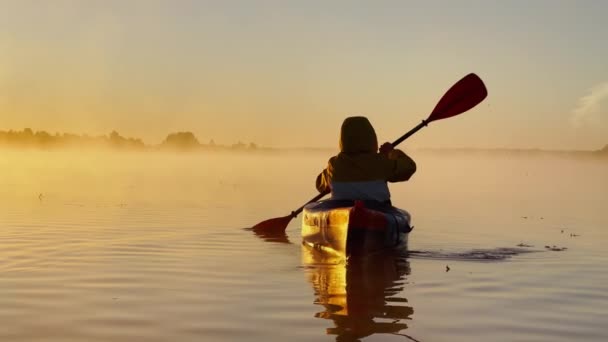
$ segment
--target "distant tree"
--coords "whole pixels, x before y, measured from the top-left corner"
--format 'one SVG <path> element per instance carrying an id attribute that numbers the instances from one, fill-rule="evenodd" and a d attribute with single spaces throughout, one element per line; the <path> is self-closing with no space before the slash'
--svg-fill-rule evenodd
<path id="1" fill-rule="evenodd" d="M 256 150 L 258 148 L 257 144 L 256 144 L 253 142 L 252 141 L 249 145 L 249 149 L 252 150 Z"/>
<path id="2" fill-rule="evenodd" d="M 192 132 L 178 132 L 169 134 L 163 142 L 161 146 L 171 148 L 185 150 L 192 149 L 196 148 L 200 146 L 200 144 L 198 140 Z"/>
<path id="3" fill-rule="evenodd" d="M 145 145 L 143 141 L 139 138 L 129 138 L 128 140 L 131 147 L 141 148 L 145 147 Z"/>
<path id="4" fill-rule="evenodd" d="M 110 134 L 109 139 L 110 144 L 114 147 L 122 147 L 126 145 L 126 139 L 119 134 L 118 132 L 114 131 L 113 130 Z"/>
<path id="5" fill-rule="evenodd" d="M 601 150 L 599 151 L 602 153 L 608 154 L 608 144 Z"/>
<path id="6" fill-rule="evenodd" d="M 79 136 L 75 134 L 67 133 L 63 133 L 62 138 L 65 142 L 69 143 L 78 142 L 80 136 Z"/>
<path id="7" fill-rule="evenodd" d="M 123 148 L 141 148 L 145 146 L 142 140 L 137 138 L 126 138 L 122 136 L 116 131 L 111 131 L 109 138 L 109 142 L 112 147 Z"/>
<path id="8" fill-rule="evenodd" d="M 232 145 L 231 148 L 234 149 L 245 149 L 247 145 L 240 141 L 237 143 Z"/>
<path id="9" fill-rule="evenodd" d="M 37 131 L 35 135 L 36 140 L 37 144 L 41 145 L 44 147 L 48 147 L 53 144 L 53 138 L 50 134 L 45 131 Z"/>

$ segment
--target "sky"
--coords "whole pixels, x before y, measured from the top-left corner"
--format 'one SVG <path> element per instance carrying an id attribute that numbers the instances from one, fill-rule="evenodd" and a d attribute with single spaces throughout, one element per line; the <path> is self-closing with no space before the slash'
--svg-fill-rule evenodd
<path id="1" fill-rule="evenodd" d="M 156 144 L 172 131 L 192 131 L 202 142 L 233 143 L 240 140 L 275 147 L 336 147 L 341 122 L 346 116 L 365 115 L 371 120 L 381 141 L 392 141 L 426 118 L 442 95 L 454 82 L 472 71 L 480 76 L 488 87 L 489 97 L 475 109 L 459 116 L 434 123 L 405 142 L 404 147 L 443 147 L 581 149 L 599 149 L 608 143 L 608 2 L 604 1 L 260 1 L 161 1 L 147 0 L 115 1 L 66 1 L 0 0 L 0 130 L 29 128 L 40 130 L 107 135 L 112 130 Z"/>

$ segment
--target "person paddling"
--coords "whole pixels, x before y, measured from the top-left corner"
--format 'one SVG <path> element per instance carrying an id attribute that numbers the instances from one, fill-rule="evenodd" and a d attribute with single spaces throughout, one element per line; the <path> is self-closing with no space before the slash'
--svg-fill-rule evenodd
<path id="1" fill-rule="evenodd" d="M 321 192 L 286 216 L 267 219 L 251 227 L 252 231 L 284 235 L 289 222 L 300 214 L 308 204 L 318 201 L 332 191 L 332 197 L 359 197 L 359 192 L 366 198 L 373 198 L 373 201 L 380 200 L 390 204 L 390 195 L 386 182 L 406 181 L 416 172 L 415 162 L 401 151 L 393 152 L 393 148 L 432 122 L 456 116 L 469 110 L 477 105 L 487 97 L 488 93 L 483 81 L 474 73 L 470 73 L 454 84 L 441 98 L 429 116 L 416 126 L 390 144 L 383 144 L 380 150 L 380 154 L 376 153 L 377 141 L 373 128 L 367 119 L 347 119 L 343 124 L 342 132 L 349 133 L 351 129 L 344 127 L 351 125 L 346 121 L 367 121 L 362 125 L 371 127 L 374 148 L 361 152 L 341 146 L 341 153 L 329 160 L 328 166 L 317 178 L 317 189 Z M 380 181 L 372 183 L 380 186 L 372 187 L 380 189 L 379 193 L 372 191 L 366 191 L 363 184 L 351 185 L 371 181 Z M 347 191 L 342 192 L 341 185 L 346 185 L 337 183 L 350 183 Z M 342 172 L 349 174 L 349 178 L 341 179 Z M 340 171 L 347 170 L 352 166 L 352 171 Z M 354 141 L 353 145 L 358 145 L 358 141 Z M 341 134 L 341 141 L 351 139 L 343 139 Z M 340 178 L 335 178 L 338 173 Z"/>
<path id="2" fill-rule="evenodd" d="M 375 131 L 369 120 L 362 116 L 354 116 L 345 119 L 341 127 L 339 143 L 340 153 L 330 158 L 326 167 L 318 176 L 316 180 L 316 188 L 321 193 L 331 193 L 331 199 L 358 200 L 377 202 L 384 205 L 390 205 L 390 194 L 387 182 L 400 182 L 409 180 L 416 171 L 416 162 L 399 149 L 394 149 L 392 144 L 384 142 L 378 153 L 378 143 Z"/>

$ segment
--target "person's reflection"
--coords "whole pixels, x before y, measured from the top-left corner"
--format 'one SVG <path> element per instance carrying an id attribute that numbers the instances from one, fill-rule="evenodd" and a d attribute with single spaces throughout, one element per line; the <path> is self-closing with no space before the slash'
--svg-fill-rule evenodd
<path id="1" fill-rule="evenodd" d="M 414 311 L 412 307 L 406 305 L 407 299 L 398 297 L 402 290 L 405 276 L 410 274 L 409 264 L 406 259 L 395 254 L 384 254 L 357 260 L 350 260 L 346 263 L 337 258 L 306 247 L 302 245 L 302 253 L 303 263 L 308 268 L 307 276 L 314 288 L 315 304 L 324 306 L 324 310 L 316 314 L 315 317 L 333 320 L 335 327 L 326 329 L 327 334 L 336 335 L 336 341 L 353 341 L 377 333 L 396 334 L 408 327 L 402 320 L 409 320 Z M 409 337 L 403 333 L 399 335 Z"/>

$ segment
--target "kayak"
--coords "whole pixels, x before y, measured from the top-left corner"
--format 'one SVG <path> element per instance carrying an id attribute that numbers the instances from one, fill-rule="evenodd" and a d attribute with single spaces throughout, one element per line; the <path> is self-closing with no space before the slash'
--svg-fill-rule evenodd
<path id="1" fill-rule="evenodd" d="M 384 250 L 406 246 L 409 232 L 413 229 L 410 224 L 411 216 L 407 211 L 390 206 L 371 201 L 331 200 L 310 203 L 304 207 L 302 218 L 302 233 L 303 243 L 313 248 L 336 254 L 347 256 L 364 255 Z"/>

